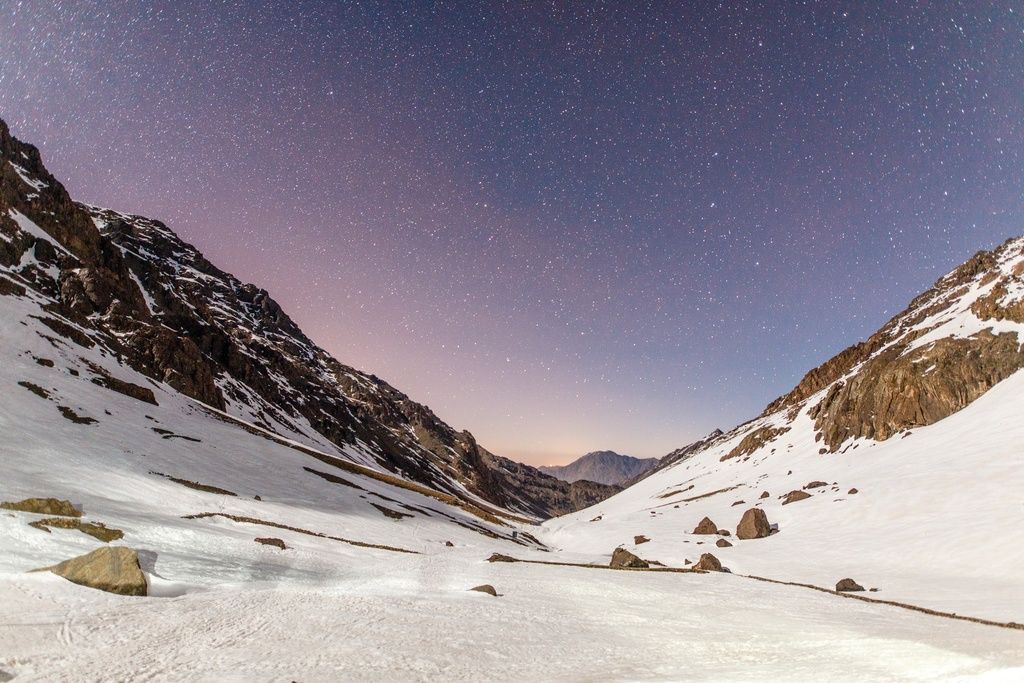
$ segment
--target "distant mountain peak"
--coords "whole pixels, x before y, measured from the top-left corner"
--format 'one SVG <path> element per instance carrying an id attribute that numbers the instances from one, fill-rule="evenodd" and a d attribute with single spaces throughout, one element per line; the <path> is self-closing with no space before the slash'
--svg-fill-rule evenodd
<path id="1" fill-rule="evenodd" d="M 539 468 L 542 472 L 563 480 L 571 482 L 585 480 L 610 485 L 618 485 L 627 480 L 632 479 L 654 468 L 659 463 L 656 458 L 641 459 L 608 450 L 600 450 L 587 453 L 571 463 L 561 466 L 545 466 Z"/>

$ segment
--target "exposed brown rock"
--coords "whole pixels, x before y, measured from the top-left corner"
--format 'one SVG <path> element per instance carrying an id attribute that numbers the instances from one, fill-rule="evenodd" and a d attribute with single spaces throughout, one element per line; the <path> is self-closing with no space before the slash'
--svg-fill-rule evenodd
<path id="1" fill-rule="evenodd" d="M 733 544 L 721 537 L 716 543 L 716 547 L 723 548 L 732 547 Z"/>
<path id="2" fill-rule="evenodd" d="M 86 554 L 37 571 L 49 571 L 77 584 L 121 595 L 142 596 L 147 595 L 147 582 L 141 569 L 136 551 L 122 546 L 105 546 Z"/>
<path id="3" fill-rule="evenodd" d="M 255 542 L 259 544 L 271 546 L 279 548 L 281 550 L 286 550 L 286 545 L 283 539 L 271 537 L 259 537 L 254 539 Z"/>
<path id="4" fill-rule="evenodd" d="M 852 592 L 865 591 L 864 587 L 860 585 L 850 578 L 845 578 L 837 582 L 835 590 L 838 592 Z"/>
<path id="5" fill-rule="evenodd" d="M 0 502 L 0 509 L 4 509 L 48 515 L 71 517 L 81 517 L 82 513 L 72 505 L 70 501 L 52 498 L 29 498 L 15 502 Z"/>
<path id="6" fill-rule="evenodd" d="M 817 481 L 808 482 L 803 488 L 808 490 L 811 489 L 825 487 L 828 485 L 827 482 L 821 481 Z"/>
<path id="7" fill-rule="evenodd" d="M 852 488 L 848 490 L 848 495 L 853 495 L 858 493 L 858 489 L 856 488 Z"/>
<path id="8" fill-rule="evenodd" d="M 713 571 L 719 572 L 724 571 L 723 567 L 719 560 L 712 554 L 708 553 L 703 553 L 697 563 L 693 565 L 693 568 L 698 570 Z"/>
<path id="9" fill-rule="evenodd" d="M 483 584 L 469 589 L 471 591 L 485 593 L 494 597 L 498 597 L 496 590 L 492 585 L 487 584 Z"/>
<path id="10" fill-rule="evenodd" d="M 763 509 L 754 507 L 747 510 L 743 515 L 737 527 L 736 532 L 737 537 L 742 540 L 765 538 L 771 534 L 771 526 Z"/>
<path id="11" fill-rule="evenodd" d="M 704 517 L 693 530 L 693 534 L 700 534 L 704 535 L 709 534 L 718 534 L 718 526 L 711 520 L 707 517 Z"/>
<path id="12" fill-rule="evenodd" d="M 450 541 L 445 541 L 445 546 L 448 547 L 454 547 L 454 544 Z"/>
<path id="13" fill-rule="evenodd" d="M 613 568 L 649 568 L 649 563 L 621 547 L 614 550 L 609 566 Z"/>
<path id="14" fill-rule="evenodd" d="M 108 373 L 92 379 L 93 383 L 108 389 L 147 403 L 158 406 L 154 393 L 151 389 L 112 377 Z"/>
<path id="15" fill-rule="evenodd" d="M 784 505 L 806 499 L 811 497 L 811 494 L 799 490 L 795 490 L 790 492 L 783 497 L 782 505 Z"/>
<path id="16" fill-rule="evenodd" d="M 765 499 L 770 497 L 770 493 L 767 491 L 763 491 L 761 495 L 758 497 L 761 499 Z"/>
<path id="17" fill-rule="evenodd" d="M 637 545 L 649 542 L 651 540 L 644 535 L 635 535 L 634 538 L 634 545 Z"/>
<path id="18" fill-rule="evenodd" d="M 723 461 L 752 453 L 767 443 L 781 435 L 789 431 L 789 427 L 771 427 L 765 426 L 757 429 L 749 433 L 728 453 L 720 458 Z"/>
<path id="19" fill-rule="evenodd" d="M 519 560 L 510 556 L 505 555 L 498 553 L 493 553 L 488 559 L 487 561 L 493 563 L 497 562 L 501 562 L 510 563 L 519 562 Z"/>
<path id="20" fill-rule="evenodd" d="M 50 517 L 30 522 L 29 526 L 49 532 L 49 528 L 74 529 L 107 543 L 121 539 L 124 535 L 123 531 L 114 528 L 110 528 L 101 523 L 85 522 L 78 518 L 64 517 Z"/>

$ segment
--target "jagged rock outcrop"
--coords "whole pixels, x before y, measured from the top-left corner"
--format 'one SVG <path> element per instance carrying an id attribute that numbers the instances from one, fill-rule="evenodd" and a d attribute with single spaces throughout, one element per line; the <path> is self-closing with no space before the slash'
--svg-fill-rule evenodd
<path id="1" fill-rule="evenodd" d="M 849 348 L 808 373 L 792 391 L 769 404 L 762 416 L 767 416 L 784 409 L 795 410 L 820 391 L 826 390 L 809 412 L 828 450 L 835 451 L 848 439 L 861 437 L 882 440 L 913 427 L 930 425 L 965 407 L 998 383 L 1024 366 L 1019 324 L 1024 323 L 1024 237 L 1009 240 L 995 250 L 980 252 L 937 282 L 867 340 Z"/>

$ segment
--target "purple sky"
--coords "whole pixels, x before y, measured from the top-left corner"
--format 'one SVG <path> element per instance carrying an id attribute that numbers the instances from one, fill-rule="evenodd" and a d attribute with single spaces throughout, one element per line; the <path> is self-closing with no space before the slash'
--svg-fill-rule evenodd
<path id="1" fill-rule="evenodd" d="M 18 136 L 41 147 L 47 164 L 78 199 L 162 219 L 218 265 L 269 290 L 310 336 L 344 362 L 380 375 L 500 453 L 532 462 L 563 462 L 595 448 L 656 457 L 717 427 L 727 428 L 755 414 L 814 365 L 870 333 L 945 272 L 974 252 L 1024 232 L 1024 7 L 1016 3 L 692 3 L 482 3 L 472 9 L 444 3 L 242 2 L 25 2 L 0 4 L 0 113 Z"/>

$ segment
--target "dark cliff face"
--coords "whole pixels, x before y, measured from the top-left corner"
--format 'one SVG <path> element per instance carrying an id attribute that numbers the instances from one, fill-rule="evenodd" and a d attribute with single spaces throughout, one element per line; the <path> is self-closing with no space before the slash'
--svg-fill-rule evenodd
<path id="1" fill-rule="evenodd" d="M 380 468 L 459 497 L 475 497 L 524 516 L 544 518 L 576 510 L 582 498 L 566 483 L 484 450 L 468 432 L 456 431 L 423 406 L 385 382 L 340 363 L 309 340 L 267 292 L 224 273 L 158 221 L 75 203 L 44 167 L 36 149 L 13 138 L 0 121 L 0 273 L 0 291 L 6 295 L 39 294 L 41 306 L 52 314 L 54 332 L 79 338 L 76 343 L 102 344 L 128 365 L 201 402 L 298 442 Z"/>

